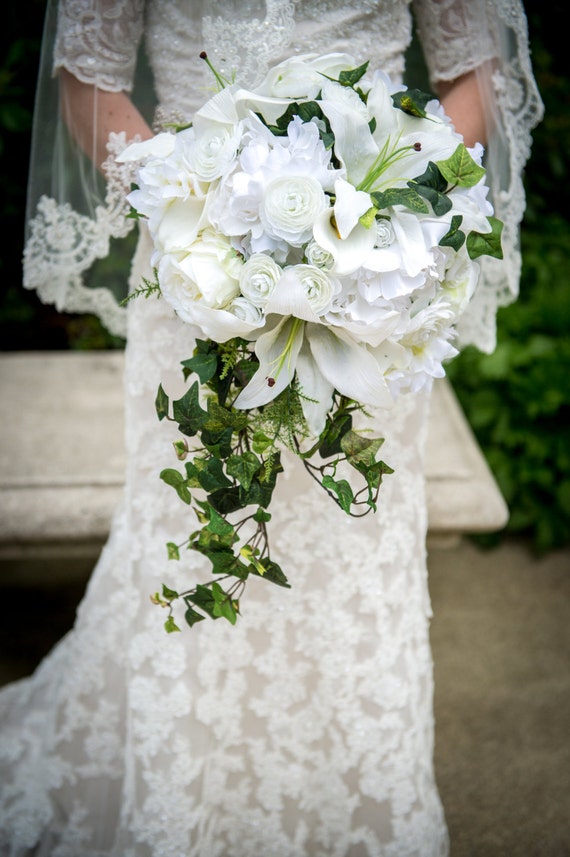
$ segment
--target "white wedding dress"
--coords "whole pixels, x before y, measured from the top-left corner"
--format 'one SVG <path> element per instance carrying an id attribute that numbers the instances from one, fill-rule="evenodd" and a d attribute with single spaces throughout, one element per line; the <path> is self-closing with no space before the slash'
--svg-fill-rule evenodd
<path id="1" fill-rule="evenodd" d="M 387 437 L 382 457 L 396 472 L 384 479 L 377 514 L 352 520 L 337 508 L 290 455 L 272 509 L 271 548 L 293 585 L 288 591 L 256 577 L 248 583 L 237 625 L 209 620 L 179 634 L 164 633 L 164 614 L 148 597 L 163 584 L 184 587 L 189 567 L 201 574 L 195 555 L 168 563 L 164 543 L 183 539 L 193 525 L 187 509 L 157 475 L 163 467 L 177 467 L 172 450 L 173 428 L 157 420 L 153 401 L 160 381 L 172 396 L 184 389 L 179 363 L 193 353 L 191 333 L 159 299 L 139 300 L 129 302 L 125 376 L 127 469 L 124 499 L 71 631 L 30 677 L 4 688 L 0 694 L 0 855 L 9 857 L 442 857 L 448 850 L 446 826 L 433 772 L 432 666 L 428 634 L 430 611 L 426 567 L 426 509 L 422 460 L 429 396 L 403 396 L 389 412 L 377 413 L 375 430 Z M 196 57 L 205 46 L 210 56 L 228 61 L 245 81 L 254 80 L 269 64 L 293 52 L 344 50 L 400 79 L 412 21 L 407 0 L 339 2 L 269 2 L 252 26 L 256 4 L 213 4 L 211 16 L 187 12 L 184 0 L 147 2 L 145 34 L 163 117 L 190 114 L 207 95 Z M 67 35 L 57 43 L 57 62 L 107 88 L 122 88 L 133 67 L 129 39 L 137 39 L 141 3 L 126 0 L 120 29 L 95 19 L 89 2 L 65 2 Z M 453 3 L 416 3 L 423 15 L 424 41 L 444 78 L 465 69 L 464 43 L 440 35 L 444 21 L 453 26 Z M 92 35 L 96 31 L 108 60 L 105 81 L 89 77 L 85 43 L 93 50 Z M 142 235 L 130 283 L 136 287 L 148 273 L 149 245 Z M 487 59 L 485 39 L 473 41 Z"/>

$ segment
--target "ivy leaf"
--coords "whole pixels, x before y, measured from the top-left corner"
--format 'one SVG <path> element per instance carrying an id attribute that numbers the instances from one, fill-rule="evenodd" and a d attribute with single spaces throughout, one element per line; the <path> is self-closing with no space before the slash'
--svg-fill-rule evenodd
<path id="1" fill-rule="evenodd" d="M 503 259 L 503 253 L 501 239 L 503 223 L 495 217 L 489 216 L 488 220 L 492 228 L 491 232 L 487 233 L 470 232 L 467 237 L 467 250 L 471 259 L 475 259 L 483 255 L 488 255 L 494 258 Z"/>
<path id="2" fill-rule="evenodd" d="M 216 373 L 218 364 L 217 357 L 215 352 L 204 353 L 198 352 L 190 359 L 182 361 L 182 365 L 186 371 L 185 377 L 192 373 L 197 373 L 201 383 L 204 384 L 211 380 Z"/>
<path id="3" fill-rule="evenodd" d="M 212 455 L 220 459 L 226 459 L 231 455 L 233 430 L 232 428 L 227 428 L 219 432 L 214 432 L 204 429 L 201 434 L 201 442 L 208 451 Z"/>
<path id="4" fill-rule="evenodd" d="M 392 99 L 394 106 L 407 114 L 420 118 L 426 118 L 427 114 L 425 108 L 428 102 L 433 100 L 433 96 L 416 89 L 411 89 L 399 92 L 392 95 Z"/>
<path id="5" fill-rule="evenodd" d="M 278 564 L 266 557 L 258 562 L 264 569 L 263 575 L 253 567 L 250 568 L 251 573 L 258 576 L 262 576 L 264 580 L 267 580 L 284 588 L 291 588 L 287 578 Z"/>
<path id="6" fill-rule="evenodd" d="M 259 507 L 253 516 L 253 518 L 256 522 L 265 523 L 271 520 L 271 514 L 265 510 Z"/>
<path id="7" fill-rule="evenodd" d="M 346 479 L 336 480 L 331 476 L 325 474 L 322 479 L 322 486 L 336 495 L 340 506 L 346 513 L 350 513 L 350 508 L 354 499 L 354 494 L 349 482 Z"/>
<path id="8" fill-rule="evenodd" d="M 159 421 L 161 421 L 168 416 L 169 408 L 169 399 L 162 386 L 160 383 L 158 390 L 155 401 L 155 406 L 156 412 L 158 416 Z"/>
<path id="9" fill-rule="evenodd" d="M 212 593 L 215 603 L 213 609 L 213 613 L 214 617 L 225 617 L 233 626 L 236 622 L 237 618 L 237 613 L 233 602 L 231 598 L 218 583 L 214 582 L 212 585 Z"/>
<path id="10" fill-rule="evenodd" d="M 213 614 L 215 601 L 210 588 L 202 584 L 198 584 L 193 592 L 188 595 L 184 598 L 188 608 L 192 609 L 192 604 L 197 606 L 212 618 L 219 618 Z"/>
<path id="11" fill-rule="evenodd" d="M 232 410 L 221 405 L 213 399 L 209 399 L 207 405 L 208 413 L 208 417 L 204 424 L 204 428 L 210 432 L 221 432 L 228 428 L 232 428 L 233 431 L 237 432 L 247 427 L 248 423 L 248 415 L 242 411 Z"/>
<path id="12" fill-rule="evenodd" d="M 460 228 L 463 219 L 462 215 L 453 215 L 451 221 L 450 228 L 446 234 L 439 240 L 439 246 L 448 246 L 457 252 L 462 247 L 465 240 L 465 233 Z"/>
<path id="13" fill-rule="evenodd" d="M 408 182 L 408 187 L 415 188 L 416 191 L 429 202 L 436 216 L 441 216 L 448 212 L 452 206 L 452 202 L 446 194 L 448 183 L 435 163 L 430 161 L 424 173 Z"/>
<path id="14" fill-rule="evenodd" d="M 437 161 L 436 164 L 443 176 L 449 184 L 467 187 L 475 186 L 484 176 L 486 172 L 484 168 L 477 164 L 472 157 L 464 144 L 460 143 L 450 158 L 441 161 Z"/>
<path id="15" fill-rule="evenodd" d="M 254 477 L 261 468 L 261 463 L 258 457 L 252 452 L 246 452 L 241 455 L 234 455 L 229 458 L 226 465 L 227 473 L 235 478 L 247 493 L 249 490 Z"/>
<path id="16" fill-rule="evenodd" d="M 199 613 L 190 606 L 188 605 L 184 617 L 187 624 L 191 627 L 195 624 L 205 619 L 205 616 Z"/>
<path id="17" fill-rule="evenodd" d="M 359 434 L 351 430 L 343 438 L 341 444 L 342 450 L 346 456 L 349 463 L 356 467 L 365 466 L 370 466 L 375 464 L 375 458 L 376 454 L 384 442 L 384 438 L 370 438 Z"/>
<path id="18" fill-rule="evenodd" d="M 344 70 L 340 72 L 338 80 L 343 86 L 354 87 L 355 84 L 359 82 L 366 73 L 369 65 L 369 61 L 367 61 L 356 68 L 348 70 Z"/>
<path id="19" fill-rule="evenodd" d="M 164 627 L 167 633 L 179 632 L 181 630 L 176 624 L 174 619 L 171 614 L 164 623 Z"/>
<path id="20" fill-rule="evenodd" d="M 371 193 L 370 195 L 375 207 L 379 210 L 382 210 L 392 206 L 399 205 L 404 206 L 410 210 L 419 213 L 429 213 L 429 209 L 419 193 L 414 189 L 409 187 L 407 188 L 390 188 L 385 191 Z"/>
<path id="21" fill-rule="evenodd" d="M 228 488 L 232 487 L 232 482 L 228 479 L 223 470 L 223 465 L 220 459 L 211 457 L 213 458 L 201 459 L 200 464 L 196 466 L 197 476 L 198 481 L 201 487 L 208 492 L 213 492 L 219 489 Z"/>
<path id="22" fill-rule="evenodd" d="M 165 599 L 169 601 L 177 599 L 179 597 L 179 593 L 176 591 L 171 589 L 164 584 L 162 584 L 162 595 Z"/>
<path id="23" fill-rule="evenodd" d="M 346 433 L 352 428 L 352 415 L 348 413 L 343 413 L 338 416 L 328 419 L 321 437 L 321 441 L 319 445 L 319 454 L 322 458 L 326 458 L 337 455 L 341 452 L 341 440 Z"/>
<path id="24" fill-rule="evenodd" d="M 169 560 L 180 560 L 180 554 L 178 546 L 173 542 L 169 542 L 166 544 L 167 550 L 167 555 Z M 177 593 L 171 597 L 178 597 Z M 163 595 L 164 593 L 164 585 L 163 587 Z"/>
<path id="25" fill-rule="evenodd" d="M 173 402 L 173 413 L 174 419 L 178 422 L 181 433 L 188 436 L 194 436 L 203 426 L 207 417 L 207 413 L 201 406 L 199 400 L 199 382 L 196 380 L 183 397 Z"/>
<path id="26" fill-rule="evenodd" d="M 186 480 L 178 471 L 168 468 L 161 471 L 160 478 L 167 484 L 173 487 L 182 501 L 189 506 L 192 500 L 192 499 Z"/>

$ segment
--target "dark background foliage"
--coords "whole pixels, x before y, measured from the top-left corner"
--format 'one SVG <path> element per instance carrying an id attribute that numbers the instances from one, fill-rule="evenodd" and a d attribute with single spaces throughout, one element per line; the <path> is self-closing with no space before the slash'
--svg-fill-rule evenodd
<path id="1" fill-rule="evenodd" d="M 546 109 L 544 121 L 535 132 L 532 155 L 525 177 L 528 205 L 522 233 L 523 269 L 520 300 L 499 312 L 497 350 L 488 356 L 469 348 L 449 365 L 449 377 L 509 505 L 512 515 L 505 531 L 483 540 L 494 545 L 506 532 L 527 535 L 539 553 L 570 543 L 570 445 L 567 440 L 570 411 L 570 303 L 567 296 L 568 264 L 570 260 L 570 223 L 565 190 L 569 172 L 570 132 L 570 84 L 566 75 L 562 43 L 565 15 L 562 2 L 539 4 L 537 0 L 526 0 L 534 69 Z M 3 27 L 0 36 L 0 186 L 2 194 L 2 249 L 0 253 L 0 350 L 30 350 L 122 348 L 123 342 L 108 335 L 92 316 L 68 316 L 42 304 L 21 286 L 21 257 L 31 123 L 45 0 L 29 0 L 25 7 L 9 3 L 3 11 Z"/>

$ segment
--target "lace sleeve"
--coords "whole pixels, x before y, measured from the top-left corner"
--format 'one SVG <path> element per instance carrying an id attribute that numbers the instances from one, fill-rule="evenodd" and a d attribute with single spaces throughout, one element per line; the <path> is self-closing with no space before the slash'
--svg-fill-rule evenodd
<path id="1" fill-rule="evenodd" d="M 60 0 L 54 54 L 54 72 L 63 67 L 81 81 L 109 91 L 131 91 L 133 83 L 137 50 L 142 34 L 144 0 L 106 0 L 96 3 L 86 0 Z"/>
<path id="2" fill-rule="evenodd" d="M 57 71 L 64 68 L 80 81 L 95 88 L 89 109 L 97 110 L 99 90 L 115 93 L 128 92 L 133 86 L 144 21 L 145 0 L 48 0 L 47 4 L 37 86 L 29 170 L 23 266 L 23 286 L 36 292 L 42 302 L 54 304 L 60 312 L 96 314 L 110 333 L 123 337 L 126 333 L 126 309 L 121 303 L 126 294 L 133 240 L 124 241 L 136 223 L 130 217 L 126 196 L 132 180 L 131 167 L 117 163 L 115 157 L 127 143 L 127 133 L 119 127 L 108 139 L 104 179 L 93 158 L 86 156 L 63 120 L 62 99 Z M 113 247 L 113 265 L 105 263 Z"/>
<path id="3" fill-rule="evenodd" d="M 497 308 L 513 301 L 518 293 L 521 266 L 519 236 L 525 205 L 523 174 L 531 149 L 531 132 L 543 116 L 543 106 L 532 71 L 525 12 L 521 0 L 414 0 L 414 11 L 431 83 L 435 88 L 438 82 L 452 80 L 470 71 L 491 67 L 492 74 L 478 74 L 491 128 L 484 158 L 495 215 L 504 222 L 503 241 L 504 260 L 500 262 L 486 257 L 482 260 L 482 279 L 471 305 L 458 326 L 461 345 L 474 344 L 486 353 L 492 351 L 495 344 L 495 319 Z"/>

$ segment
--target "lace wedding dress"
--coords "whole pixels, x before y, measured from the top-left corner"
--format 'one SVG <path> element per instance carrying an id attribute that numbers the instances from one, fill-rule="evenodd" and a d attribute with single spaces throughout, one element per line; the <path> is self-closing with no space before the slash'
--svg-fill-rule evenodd
<path id="1" fill-rule="evenodd" d="M 433 772 L 432 667 L 428 635 L 430 611 L 426 567 L 426 510 L 422 459 L 429 395 L 403 396 L 390 411 L 376 413 L 376 430 L 387 438 L 382 458 L 396 469 L 383 483 L 377 514 L 352 520 L 330 501 L 290 455 L 272 509 L 272 551 L 287 572 L 293 588 L 287 591 L 257 578 L 248 583 L 237 625 L 209 621 L 180 634 L 164 633 L 164 614 L 148 598 L 162 584 L 184 588 L 186 562 L 166 561 L 165 542 L 181 540 L 192 525 L 174 492 L 157 478 L 162 467 L 174 466 L 171 442 L 177 435 L 155 417 L 154 398 L 160 382 L 173 397 L 183 390 L 180 361 L 192 355 L 192 334 L 159 299 L 129 303 L 125 378 L 127 469 L 124 499 L 80 607 L 74 627 L 30 677 L 4 688 L 0 694 L 0 854 L 4 857 L 441 857 L 448 851 L 446 826 Z M 180 0 L 147 2 L 143 34 L 154 73 L 162 123 L 174 115 L 188 118 L 207 95 L 197 55 L 205 47 L 218 65 L 230 65 L 245 82 L 255 81 L 268 65 L 293 52 L 345 50 L 401 79 L 411 31 L 411 11 L 407 0 L 316 2 L 219 3 L 201 10 Z M 63 2 L 55 58 L 81 79 L 109 89 L 129 88 L 144 4 L 127 0 L 98 16 L 91 2 Z M 473 63 L 494 57 L 492 42 L 481 37 L 479 21 L 471 16 L 468 53 L 454 2 L 416 3 L 435 76 L 452 78 Z M 28 284 L 35 288 L 54 258 L 46 249 L 62 211 L 72 232 L 72 209 L 47 201 L 26 257 Z M 518 66 L 510 86 L 526 77 L 528 88 L 506 101 L 511 111 L 540 107 L 528 68 Z M 77 310 L 83 288 L 73 267 L 83 264 L 76 253 L 67 270 L 67 301 L 53 294 L 43 296 Z M 134 288 L 149 274 L 149 244 L 142 233 L 130 278 Z M 93 217 L 93 230 L 113 234 L 116 206 Z M 524 37 L 524 19 L 512 3 L 497 4 L 515 25 L 515 34 Z M 521 206 L 523 190 L 512 175 L 508 186 Z M 516 158 L 524 160 L 528 143 L 519 135 Z M 115 306 L 107 323 L 117 326 L 123 312 Z M 107 297 L 98 306 L 104 318 L 110 305 Z"/>

